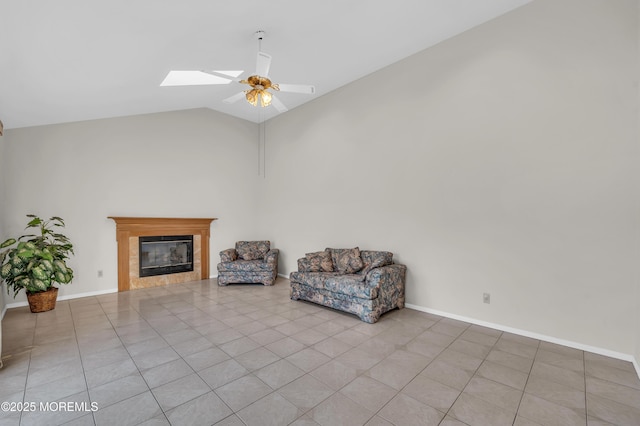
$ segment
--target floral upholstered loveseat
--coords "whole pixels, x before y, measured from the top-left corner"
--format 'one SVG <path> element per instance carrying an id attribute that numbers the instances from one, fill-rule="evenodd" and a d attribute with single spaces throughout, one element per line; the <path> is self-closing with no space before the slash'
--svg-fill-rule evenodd
<path id="1" fill-rule="evenodd" d="M 270 241 L 238 241 L 235 245 L 235 249 L 228 249 L 220 252 L 221 263 L 217 264 L 218 276 L 218 284 L 222 286 L 231 283 L 261 283 L 265 285 L 273 285 L 277 275 L 279 250 L 270 248 Z"/>
<path id="2" fill-rule="evenodd" d="M 305 300 L 358 315 L 360 319 L 368 323 L 375 323 L 383 313 L 396 308 L 403 308 L 405 299 L 405 285 L 406 265 L 393 264 L 393 254 L 389 252 L 360 250 L 357 247 L 353 249 L 336 249 L 328 248 L 323 252 L 308 253 L 305 257 L 298 260 L 298 271 L 290 273 L 291 300 Z"/>

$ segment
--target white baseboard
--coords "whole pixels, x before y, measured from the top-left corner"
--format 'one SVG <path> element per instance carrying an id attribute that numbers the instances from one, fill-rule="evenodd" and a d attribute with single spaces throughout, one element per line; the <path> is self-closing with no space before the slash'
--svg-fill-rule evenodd
<path id="1" fill-rule="evenodd" d="M 640 365 L 637 360 L 633 357 L 632 363 L 640 379 Z"/>
<path id="2" fill-rule="evenodd" d="M 103 290 L 91 292 L 77 294 L 59 297 L 58 300 L 66 300 L 79 298 L 84 297 L 97 296 L 107 294 L 117 293 L 118 289 L 116 287 L 115 289 Z"/>
<path id="3" fill-rule="evenodd" d="M 640 365 L 633 355 L 622 353 L 567 340 L 515 328 L 479 320 L 459 315 L 405 303 L 405 307 L 416 310 L 473 324 L 503 331 L 518 335 L 569 347 L 605 356 L 630 362 L 632 363 L 639 378 L 640 378 Z"/>
<path id="4" fill-rule="evenodd" d="M 105 290 L 90 292 L 76 294 L 63 296 L 60 296 L 56 299 L 60 301 L 86 297 L 102 295 L 107 294 L 116 293 L 119 291 L 116 289 L 108 289 L 110 290 Z M 7 308 L 12 308 L 19 307 L 28 306 L 28 301 L 22 301 L 20 302 L 9 303 L 5 307 L 5 312 Z"/>

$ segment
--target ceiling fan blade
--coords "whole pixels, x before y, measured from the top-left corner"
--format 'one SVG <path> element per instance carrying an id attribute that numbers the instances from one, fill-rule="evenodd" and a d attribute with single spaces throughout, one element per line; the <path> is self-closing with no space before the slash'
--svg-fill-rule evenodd
<path id="1" fill-rule="evenodd" d="M 199 71 L 179 71 L 171 70 L 160 85 L 161 86 L 177 86 L 200 85 L 204 85 L 227 84 L 233 81 L 231 78 L 225 77 L 207 72 Z"/>
<path id="2" fill-rule="evenodd" d="M 269 72 L 272 57 L 264 52 L 258 52 L 257 56 L 256 75 L 263 77 L 267 77 Z"/>
<path id="3" fill-rule="evenodd" d="M 287 92 L 307 94 L 315 94 L 315 87 L 311 85 L 307 85 L 285 84 L 278 84 L 279 90 L 283 92 Z"/>
<path id="4" fill-rule="evenodd" d="M 220 76 L 226 78 L 231 78 L 233 81 L 237 81 L 239 76 L 245 71 L 243 70 L 213 70 L 211 71 L 202 71 L 204 72 Z"/>
<path id="5" fill-rule="evenodd" d="M 245 94 L 244 92 L 240 92 L 222 101 L 229 104 L 234 103 L 241 99 L 245 98 Z"/>
<path id="6" fill-rule="evenodd" d="M 280 100 L 274 95 L 272 95 L 271 101 L 271 105 L 280 113 L 282 113 L 288 111 L 288 110 Z"/>

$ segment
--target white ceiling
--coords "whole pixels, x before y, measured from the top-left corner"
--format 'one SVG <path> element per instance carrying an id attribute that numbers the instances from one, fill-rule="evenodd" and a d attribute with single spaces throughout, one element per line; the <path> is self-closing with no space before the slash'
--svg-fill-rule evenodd
<path id="1" fill-rule="evenodd" d="M 243 101 L 229 106 L 221 101 L 243 89 L 240 84 L 182 87 L 159 87 L 169 70 L 245 70 L 244 78 L 254 71 L 258 44 L 253 34 L 259 29 L 267 32 L 261 49 L 273 56 L 270 77 L 275 83 L 314 84 L 316 95 L 278 93 L 280 100 L 291 109 L 408 56 L 527 3 L 532 0 L 326 0 L 320 3 L 301 0 L 245 0 L 237 1 L 189 0 L 3 0 L 0 15 L 0 118 L 7 129 L 56 123 L 165 111 L 205 107 L 255 122 L 269 119 L 277 114 L 273 107 L 256 108 Z"/>

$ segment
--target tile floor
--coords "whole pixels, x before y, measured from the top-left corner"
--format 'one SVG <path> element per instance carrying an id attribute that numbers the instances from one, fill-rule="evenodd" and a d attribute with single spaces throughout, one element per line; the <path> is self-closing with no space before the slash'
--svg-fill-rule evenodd
<path id="1" fill-rule="evenodd" d="M 407 309 L 389 312 L 375 325 L 366 324 L 351 316 L 305 302 L 291 302 L 287 280 L 279 278 L 275 286 L 235 285 L 219 288 L 214 280 L 58 302 L 55 311 L 32 315 L 27 308 L 9 309 L 2 323 L 4 368 L 0 372 L 0 402 L 49 403 L 49 411 L 0 412 L 0 425 L 168 425 L 448 425 L 640 425 L 640 382 L 630 363 Z"/>

